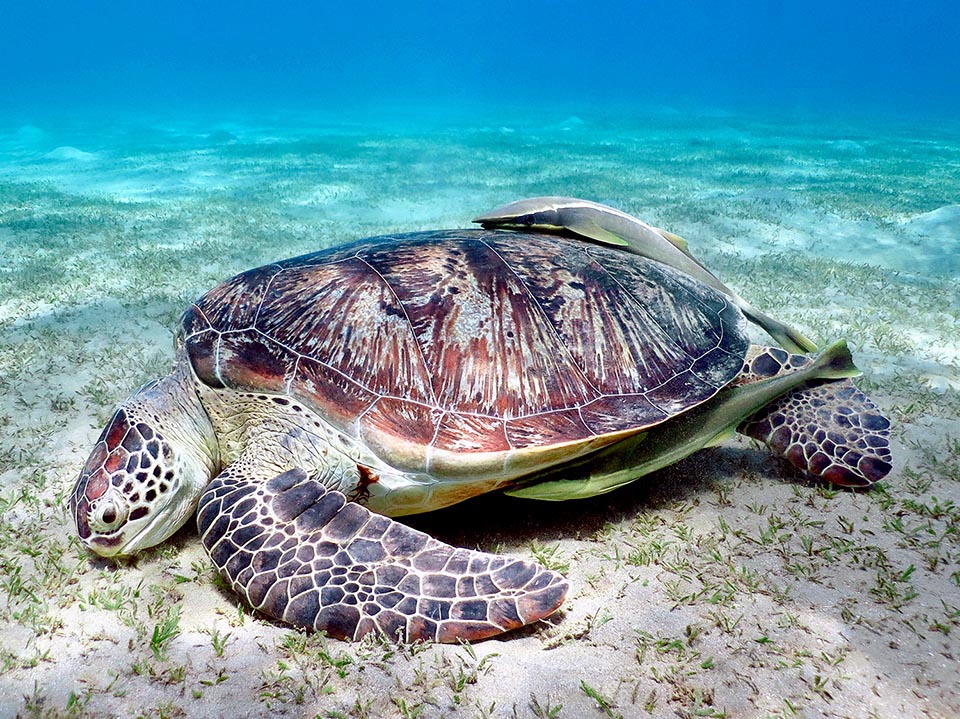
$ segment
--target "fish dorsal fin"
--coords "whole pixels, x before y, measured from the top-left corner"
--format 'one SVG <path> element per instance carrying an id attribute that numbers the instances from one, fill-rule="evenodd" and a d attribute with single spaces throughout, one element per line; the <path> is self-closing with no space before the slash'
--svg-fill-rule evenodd
<path id="1" fill-rule="evenodd" d="M 629 247 L 630 243 L 620 235 L 604 227 L 593 219 L 594 218 L 571 218 L 563 223 L 563 228 L 568 230 L 576 234 L 596 241 L 605 244 L 622 247 Z"/>
<path id="2" fill-rule="evenodd" d="M 659 228 L 653 228 L 679 249 L 692 258 L 692 255 L 688 243 L 684 238 Z"/>

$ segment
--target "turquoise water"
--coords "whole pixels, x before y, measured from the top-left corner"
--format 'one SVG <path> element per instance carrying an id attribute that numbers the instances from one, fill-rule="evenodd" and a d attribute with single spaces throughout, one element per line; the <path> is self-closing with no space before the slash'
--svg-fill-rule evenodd
<path id="1" fill-rule="evenodd" d="M 573 2 L 362 2 L 351 3 L 219 3 L 14 2 L 4 5 L 0 54 L 0 175 L 9 203 L 1 208 L 0 229 L 15 231 L 36 208 L 17 200 L 26 184 L 69 214 L 81 195 L 95 203 L 235 204 L 234 212 L 254 207 L 267 220 L 326 230 L 322 243 L 363 232 L 464 224 L 477 212 L 527 194 L 565 194 L 607 202 L 693 237 L 703 251 L 769 252 L 798 250 L 920 273 L 956 272 L 960 224 L 960 93 L 956 80 L 960 52 L 950 29 L 958 25 L 960 10 L 949 2 L 605 3 L 592 7 Z"/>
<path id="2" fill-rule="evenodd" d="M 567 0 L 428 2 L 359 0 L 350 3 L 182 2 L 13 2 L 4 3 L 0 50 L 1 104 L 26 123 L 35 112 L 51 111 L 73 119 L 90 111 L 143 109 L 171 113 L 269 108 L 319 110 L 348 116 L 361 108 L 377 116 L 386 103 L 411 102 L 442 107 L 464 103 L 491 109 L 507 103 L 523 108 L 554 106 L 666 105 L 699 108 L 709 106 L 734 111 L 803 110 L 824 115 L 957 116 L 960 102 L 955 73 L 960 61 L 955 36 L 960 10 L 948 0 L 871 2 L 867 0 L 783 2 L 604 2 L 593 5 Z"/>
<path id="3" fill-rule="evenodd" d="M 28 240 L 27 229 L 49 240 L 67 224 L 85 236 L 107 223 L 129 243 L 147 242 L 156 233 L 175 231 L 180 243 L 219 233 L 233 240 L 230 253 L 240 261 L 264 261 L 365 235 L 446 226 L 460 227 L 490 208 L 521 197 L 547 194 L 579 196 L 610 204 L 689 237 L 699 252 L 717 263 L 732 255 L 750 258 L 777 253 L 869 264 L 915 276 L 956 274 L 960 269 L 960 139 L 953 125 L 936 119 L 872 122 L 770 112 L 737 114 L 716 109 L 682 112 L 669 107 L 627 109 L 490 107 L 467 113 L 453 107 L 431 112 L 394 104 L 381 115 L 358 112 L 350 116 L 320 112 L 185 112 L 180 116 L 130 112 L 98 118 L 45 119 L 0 131 L 0 232 L 9 244 Z M 144 215 L 177 217 L 155 226 L 153 221 L 130 223 Z M 97 246 L 103 235 L 90 235 L 85 242 Z"/>

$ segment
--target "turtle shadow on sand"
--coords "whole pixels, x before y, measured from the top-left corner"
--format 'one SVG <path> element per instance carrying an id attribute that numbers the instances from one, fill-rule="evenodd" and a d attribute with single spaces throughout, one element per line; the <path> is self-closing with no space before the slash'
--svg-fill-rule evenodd
<path id="1" fill-rule="evenodd" d="M 641 514 L 659 511 L 689 501 L 712 501 L 712 493 L 717 485 L 731 485 L 745 475 L 762 475 L 763 482 L 800 485 L 811 487 L 823 483 L 804 475 L 787 464 L 764 456 L 762 450 L 746 447 L 720 447 L 708 449 L 608 494 L 574 501 L 548 502 L 511 497 L 498 493 L 481 495 L 452 506 L 404 518 L 404 523 L 454 546 L 493 551 L 501 544 L 513 548 L 506 553 L 522 554 L 524 545 L 590 537 L 600 532 L 611 523 L 627 522 Z M 170 544 L 182 551 L 198 540 L 195 522 L 188 522 L 168 539 L 165 544 L 147 551 L 159 551 Z M 116 567 L 116 561 L 94 556 L 90 558 L 99 567 Z M 232 600 L 234 595 L 225 587 L 220 587 L 223 596 Z"/>
<path id="2" fill-rule="evenodd" d="M 492 494 L 481 495 L 456 505 L 424 514 L 405 517 L 406 523 L 456 546 L 472 547 L 493 552 L 500 543 L 512 548 L 515 554 L 530 544 L 591 537 L 601 532 L 607 525 L 630 521 L 641 514 L 658 511 L 691 501 L 712 501 L 716 485 L 732 485 L 745 475 L 762 476 L 764 482 L 813 486 L 822 483 L 803 474 L 788 464 L 765 455 L 760 449 L 742 446 L 726 446 L 707 449 L 612 492 L 591 498 L 559 502 L 545 502 Z"/>

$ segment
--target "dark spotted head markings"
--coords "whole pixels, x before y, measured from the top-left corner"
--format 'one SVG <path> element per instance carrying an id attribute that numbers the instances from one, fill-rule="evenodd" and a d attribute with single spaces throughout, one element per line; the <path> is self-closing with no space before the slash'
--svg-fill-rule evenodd
<path id="1" fill-rule="evenodd" d="M 172 446 L 151 425 L 133 418 L 121 407 L 114 415 L 99 439 L 93 451 L 82 469 L 70 501 L 80 537 L 102 548 L 116 548 L 123 539 L 121 531 L 131 523 L 146 518 L 154 507 L 172 490 L 175 479 L 174 459 Z"/>

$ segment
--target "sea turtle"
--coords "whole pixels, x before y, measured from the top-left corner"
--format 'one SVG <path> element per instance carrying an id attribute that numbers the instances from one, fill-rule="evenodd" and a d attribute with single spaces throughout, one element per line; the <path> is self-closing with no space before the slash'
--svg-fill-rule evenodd
<path id="1" fill-rule="evenodd" d="M 535 563 L 450 546 L 389 518 L 431 510 L 494 490 L 539 499 L 568 499 L 609 491 L 740 430 L 763 441 L 803 470 L 839 484 L 866 486 L 889 471 L 888 422 L 848 378 L 858 374 L 842 341 L 813 356 L 750 344 L 744 315 L 730 292 L 639 253 L 645 250 L 628 229 L 621 232 L 634 247 L 613 247 L 576 236 L 576 227 L 504 218 L 483 220 L 491 229 L 433 231 L 370 239 L 245 271 L 203 295 L 182 314 L 172 374 L 141 387 L 115 412 L 81 471 L 70 502 L 81 541 L 100 556 L 131 554 L 165 540 L 196 512 L 201 541 L 224 579 L 258 611 L 287 623 L 351 639 L 375 630 L 397 640 L 474 641 L 538 620 L 558 609 L 569 587 L 564 577 Z M 497 229 L 497 225 L 533 227 L 536 232 Z"/>

